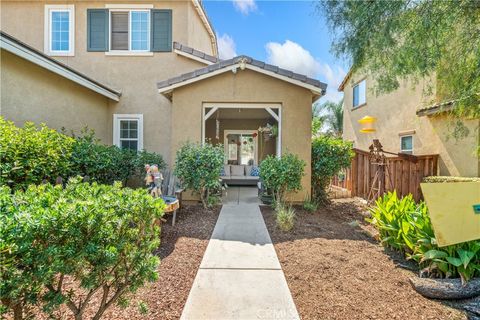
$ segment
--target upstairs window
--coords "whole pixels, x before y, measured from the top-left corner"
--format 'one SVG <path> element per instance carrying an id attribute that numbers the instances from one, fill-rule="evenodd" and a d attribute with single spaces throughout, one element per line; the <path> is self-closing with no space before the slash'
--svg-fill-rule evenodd
<path id="1" fill-rule="evenodd" d="M 411 135 L 407 135 L 405 136 L 401 136 L 400 138 L 401 142 L 400 140 L 401 145 L 400 148 L 401 153 L 412 154 L 413 154 L 413 136 Z"/>
<path id="2" fill-rule="evenodd" d="M 145 52 L 150 51 L 150 10 L 120 11 L 112 10 L 110 14 L 111 35 L 110 36 L 111 41 L 110 50 L 113 51 L 124 51 Z"/>
<path id="3" fill-rule="evenodd" d="M 45 46 L 45 53 L 52 56 L 74 56 L 74 5 L 47 5 L 45 8 L 45 40 L 44 38 Z"/>
<path id="4" fill-rule="evenodd" d="M 366 104 L 366 80 L 362 80 L 353 87 L 353 108 L 356 108 L 365 104 Z"/>
<path id="5" fill-rule="evenodd" d="M 139 151 L 143 149 L 143 115 L 139 114 L 114 114 L 114 130 L 113 134 L 114 138 L 114 144 L 123 149 L 128 149 L 136 151 Z"/>

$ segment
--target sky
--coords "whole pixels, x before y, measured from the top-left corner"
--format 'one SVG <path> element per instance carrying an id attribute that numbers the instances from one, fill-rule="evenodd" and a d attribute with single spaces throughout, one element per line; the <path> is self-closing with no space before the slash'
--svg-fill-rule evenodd
<path id="1" fill-rule="evenodd" d="M 317 13 L 313 1 L 270 1 L 248 0 L 203 0 L 203 4 L 216 32 L 220 58 L 228 59 L 234 56 L 243 54 L 320 80 L 328 84 L 327 93 L 320 101 L 338 101 L 342 98 L 343 94 L 337 91 L 338 86 L 345 76 L 348 65 L 343 61 L 335 58 L 330 52 L 331 34 L 327 27 L 323 16 Z"/>

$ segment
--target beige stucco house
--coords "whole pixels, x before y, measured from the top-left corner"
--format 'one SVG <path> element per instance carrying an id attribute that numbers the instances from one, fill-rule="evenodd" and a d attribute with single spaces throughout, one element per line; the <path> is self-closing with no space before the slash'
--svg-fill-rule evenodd
<path id="1" fill-rule="evenodd" d="M 479 128 L 480 119 L 461 119 L 467 133 L 465 137 L 457 139 L 451 134 L 455 125 L 448 115 L 448 111 L 453 107 L 452 103 L 435 104 L 440 98 L 435 94 L 425 95 L 430 89 L 430 84 L 427 80 L 414 84 L 407 82 L 402 83 L 398 89 L 388 94 L 376 95 L 372 90 L 375 79 L 360 72 L 355 73 L 349 72 L 338 89 L 344 92 L 344 111 L 343 134 L 344 139 L 353 141 L 355 147 L 367 151 L 374 138 L 378 138 L 386 150 L 397 153 L 402 152 L 416 155 L 439 154 L 439 175 L 445 175 L 475 177 L 480 176 L 480 164 L 477 152 L 480 140 Z M 361 126 L 357 121 L 367 115 L 377 118 L 375 125 L 376 132 L 368 134 L 360 133 Z"/>
<path id="2" fill-rule="evenodd" d="M 176 150 L 185 141 L 223 143 L 230 156 L 227 161 L 233 164 L 258 164 L 267 154 L 280 155 L 286 151 L 296 153 L 309 164 L 310 160 L 311 104 L 325 93 L 326 85 L 314 79 L 243 56 L 221 61 L 218 57 L 217 44 L 214 31 L 199 0 L 181 1 L 122 1 L 17 1 L 3 0 L 1 4 L 1 115 L 21 126 L 26 121 L 43 122 L 52 128 L 77 131 L 86 126 L 95 130 L 99 138 L 105 143 L 138 150 L 143 149 L 160 153 L 171 166 L 174 162 Z M 301 201 L 310 191 L 310 166 L 306 165 L 307 171 L 303 181 L 303 190 L 291 199 Z M 278 134 L 270 140 L 263 136 L 262 128 L 277 127 Z M 239 148 L 228 148 L 234 144 Z"/>

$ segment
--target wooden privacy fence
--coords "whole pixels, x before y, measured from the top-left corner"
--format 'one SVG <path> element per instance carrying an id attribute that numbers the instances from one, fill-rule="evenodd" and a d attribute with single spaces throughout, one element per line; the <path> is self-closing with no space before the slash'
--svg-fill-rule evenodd
<path id="1" fill-rule="evenodd" d="M 411 193 L 416 201 L 423 199 L 420 187 L 420 183 L 424 177 L 438 175 L 438 155 L 421 155 L 416 157 L 416 161 L 408 160 L 402 157 L 388 157 L 388 175 L 386 175 L 386 190 L 391 191 L 396 190 L 399 196 L 404 196 Z M 332 181 L 332 185 L 349 190 L 352 196 L 358 196 L 367 199 L 376 170 L 376 165 L 371 163 L 369 156 L 369 152 L 358 149 L 354 149 L 355 155 L 352 160 L 350 168 L 347 168 L 344 173 L 335 177 Z"/>

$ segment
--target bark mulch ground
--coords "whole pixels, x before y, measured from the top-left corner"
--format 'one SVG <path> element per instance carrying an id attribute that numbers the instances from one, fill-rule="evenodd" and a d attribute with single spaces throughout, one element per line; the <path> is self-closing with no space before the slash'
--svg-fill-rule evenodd
<path id="1" fill-rule="evenodd" d="M 158 270 L 159 278 L 155 283 L 151 283 L 137 292 L 126 309 L 116 307 L 106 312 L 104 319 L 126 320 L 141 319 L 179 319 L 211 235 L 220 211 L 220 207 L 206 211 L 200 206 L 185 206 L 177 215 L 176 225 L 172 228 L 170 216 L 167 222 L 162 224 L 161 244 L 158 254 L 162 260 Z M 145 315 L 139 311 L 138 303 L 143 300 L 148 307 L 148 311 Z"/>
<path id="2" fill-rule="evenodd" d="M 408 281 L 409 277 L 414 276 L 414 272 L 404 269 L 410 264 L 402 256 L 385 250 L 374 238 L 374 230 L 364 222 L 366 215 L 365 209 L 359 201 L 351 199 L 340 199 L 314 213 L 305 212 L 300 208 L 296 208 L 297 216 L 294 229 L 289 232 L 283 232 L 276 227 L 274 213 L 270 207 L 262 207 L 262 213 L 274 245 L 296 305 L 302 319 L 467 319 L 465 314 L 442 303 L 424 298 L 413 290 Z"/>
<path id="3" fill-rule="evenodd" d="M 125 309 L 115 305 L 108 309 L 101 319 L 115 320 L 160 319 L 164 320 L 179 319 L 211 235 L 220 211 L 220 207 L 208 210 L 204 209 L 200 206 L 184 206 L 177 215 L 177 221 L 175 227 L 171 227 L 171 216 L 167 216 L 167 222 L 162 224 L 161 239 L 161 244 L 157 254 L 161 259 L 161 263 L 158 269 L 159 279 L 153 283 L 149 283 L 144 287 L 138 290 L 130 300 L 129 304 Z M 101 297 L 97 296 L 90 307 L 85 312 L 83 319 L 91 319 L 97 309 L 95 304 L 99 302 Z M 66 319 L 73 319 L 72 314 L 63 306 L 58 314 L 59 318 Z M 35 319 L 48 319 L 41 311 L 36 310 Z M 147 307 L 147 313 L 141 312 L 139 305 L 143 302 Z"/>

